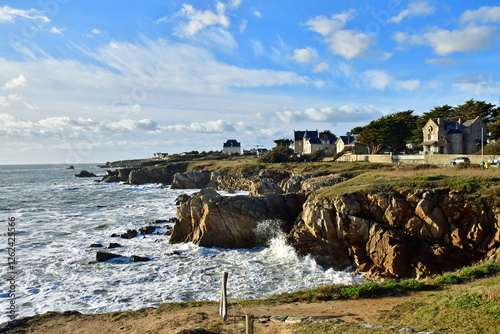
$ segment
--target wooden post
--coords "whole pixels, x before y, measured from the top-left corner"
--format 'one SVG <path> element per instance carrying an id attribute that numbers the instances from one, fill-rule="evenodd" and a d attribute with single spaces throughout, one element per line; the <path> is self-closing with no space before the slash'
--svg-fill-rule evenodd
<path id="1" fill-rule="evenodd" d="M 254 316 L 251 314 L 246 314 L 246 334 L 252 334 L 254 333 L 253 328 L 253 322 Z"/>
<path id="2" fill-rule="evenodd" d="M 227 283 L 228 273 L 225 272 L 223 273 L 222 282 L 221 298 L 220 303 L 220 314 L 222 317 L 223 321 L 227 321 L 227 300 L 226 293 Z"/>

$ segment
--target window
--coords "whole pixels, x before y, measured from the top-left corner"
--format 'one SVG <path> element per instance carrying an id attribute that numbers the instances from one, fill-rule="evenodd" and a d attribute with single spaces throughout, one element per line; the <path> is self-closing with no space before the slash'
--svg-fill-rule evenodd
<path id="1" fill-rule="evenodd" d="M 432 134 L 428 134 L 428 135 L 427 139 L 430 140 L 432 140 Z"/>

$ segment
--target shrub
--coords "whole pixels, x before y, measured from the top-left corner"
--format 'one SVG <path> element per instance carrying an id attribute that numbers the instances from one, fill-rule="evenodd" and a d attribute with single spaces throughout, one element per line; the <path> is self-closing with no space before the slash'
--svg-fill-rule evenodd
<path id="1" fill-rule="evenodd" d="M 265 163 L 271 163 L 290 162 L 295 160 L 294 154 L 293 150 L 287 147 L 283 146 L 277 146 L 264 154 L 260 159 L 259 157 L 259 161 Z"/>

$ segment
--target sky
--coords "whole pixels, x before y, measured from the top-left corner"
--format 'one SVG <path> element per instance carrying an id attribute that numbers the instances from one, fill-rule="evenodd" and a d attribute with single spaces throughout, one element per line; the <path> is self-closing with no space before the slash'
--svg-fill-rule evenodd
<path id="1" fill-rule="evenodd" d="M 497 1 L 421 1 L 249 0 L 168 0 L 84 0 L 0 1 L 0 164 L 53 163 L 71 164 L 151 157 L 156 151 L 172 154 L 188 151 L 219 151 L 226 140 L 237 139 L 245 150 L 260 147 L 272 148 L 276 139 L 293 137 L 293 130 L 329 130 L 338 136 L 388 114 L 408 110 L 420 115 L 436 106 L 461 104 L 472 98 L 498 105 L 500 97 L 500 8 Z"/>

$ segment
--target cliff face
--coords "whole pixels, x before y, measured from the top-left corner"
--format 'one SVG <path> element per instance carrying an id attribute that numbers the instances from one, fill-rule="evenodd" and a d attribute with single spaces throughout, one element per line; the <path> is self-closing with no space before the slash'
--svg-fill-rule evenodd
<path id="1" fill-rule="evenodd" d="M 325 199 L 312 196 L 306 203 L 296 225 L 288 236 L 288 240 L 301 252 L 312 254 L 320 264 L 326 267 L 344 268 L 350 264 L 374 277 L 420 277 L 455 268 L 494 254 L 500 245 L 500 214 L 494 212 L 483 203 L 476 204 L 467 200 L 464 195 L 454 191 L 436 190 L 418 190 L 410 193 L 375 194 L 355 193 Z"/>
<path id="2" fill-rule="evenodd" d="M 259 222 L 272 219 L 278 219 L 285 222 L 289 231 L 298 214 L 302 211 L 302 206 L 305 201 L 305 196 L 301 194 L 279 195 L 272 195 L 256 197 L 240 196 L 221 196 L 213 190 L 206 189 L 194 195 L 178 207 L 177 214 L 178 219 L 172 232 L 170 243 L 186 242 L 191 241 L 204 247 L 247 248 L 253 247 L 257 244 L 255 230 Z"/>

